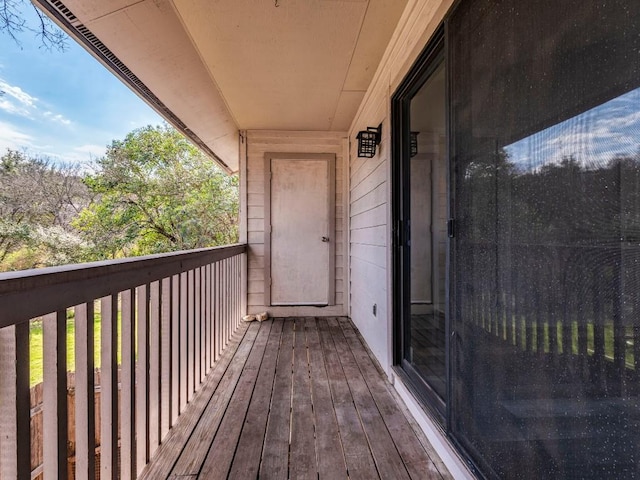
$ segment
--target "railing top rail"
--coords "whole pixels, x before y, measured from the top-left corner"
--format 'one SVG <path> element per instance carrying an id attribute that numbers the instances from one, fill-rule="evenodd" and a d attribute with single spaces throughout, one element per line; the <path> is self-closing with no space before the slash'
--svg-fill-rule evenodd
<path id="1" fill-rule="evenodd" d="M 0 273 L 0 328 L 23 322 L 35 317 L 56 311 L 155 281 L 246 252 L 246 243 L 223 246 L 113 260 L 13 272 Z"/>

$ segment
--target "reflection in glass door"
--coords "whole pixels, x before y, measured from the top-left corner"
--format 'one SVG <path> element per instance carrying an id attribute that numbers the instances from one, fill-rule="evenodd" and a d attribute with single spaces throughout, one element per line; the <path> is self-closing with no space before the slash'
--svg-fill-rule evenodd
<path id="1" fill-rule="evenodd" d="M 396 314 L 402 325 L 401 331 L 400 364 L 413 383 L 438 411 L 443 412 L 447 394 L 446 359 L 445 284 L 447 233 L 447 174 L 444 58 L 440 47 L 424 62 L 422 72 L 416 76 L 396 104 L 401 125 L 399 133 L 405 146 L 399 154 L 396 165 L 400 173 L 396 178 L 396 216 L 403 233 L 396 249 L 396 297 L 401 299 L 401 305 L 396 304 Z"/>
<path id="2" fill-rule="evenodd" d="M 409 162 L 410 192 L 409 198 L 410 226 L 409 256 L 410 260 L 410 350 L 408 359 L 422 377 L 441 398 L 446 396 L 445 369 L 445 293 L 446 213 L 446 169 L 445 154 L 444 73 L 443 62 L 438 67 L 410 102 L 410 126 L 416 148 L 410 154 Z"/>

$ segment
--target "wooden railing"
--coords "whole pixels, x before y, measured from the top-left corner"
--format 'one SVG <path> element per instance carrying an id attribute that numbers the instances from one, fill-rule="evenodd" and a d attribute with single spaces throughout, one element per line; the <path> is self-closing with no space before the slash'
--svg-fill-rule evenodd
<path id="1" fill-rule="evenodd" d="M 225 346 L 243 314 L 246 298 L 246 245 L 232 245 L 222 247 L 102 262 L 0 274 L 0 479 L 28 479 L 43 474 L 46 479 L 67 478 L 73 473 L 79 478 L 134 478 L 141 472 L 198 388 Z M 43 375 L 41 440 L 34 437 L 30 416 L 30 324 L 37 319 L 43 323 Z M 67 359 L 72 350 L 75 356 L 74 429 L 69 428 Z M 32 449 L 39 448 L 43 445 L 42 465 L 33 465 Z M 100 402 L 96 402 L 96 361 L 100 362 Z M 75 448 L 74 472 L 69 473 L 68 461 L 70 444 Z M 96 466 L 96 451 L 100 454 L 99 470 Z M 99 339 L 94 338 L 97 325 L 100 329 Z M 73 326 L 74 334 L 69 336 L 68 329 Z"/>
<path id="2" fill-rule="evenodd" d="M 517 352 L 547 360 L 550 365 L 560 366 L 575 379 L 579 378 L 604 395 L 637 395 L 640 376 L 640 327 L 637 320 L 640 316 L 640 250 L 635 243 L 611 243 L 601 245 L 507 245 L 473 245 L 474 255 L 460 261 L 466 277 L 473 280 L 457 287 L 458 314 L 468 326 L 478 327 L 488 335 L 502 340 Z"/>

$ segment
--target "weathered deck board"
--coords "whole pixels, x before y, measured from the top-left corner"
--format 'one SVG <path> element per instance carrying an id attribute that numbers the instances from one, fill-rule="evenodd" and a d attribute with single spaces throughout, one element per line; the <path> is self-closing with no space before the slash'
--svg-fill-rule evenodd
<path id="1" fill-rule="evenodd" d="M 316 451 L 319 479 L 345 478 L 347 473 L 336 416 L 332 401 L 328 377 L 315 318 L 311 318 L 306 321 L 307 343 L 309 354 L 309 361 L 314 412 L 314 419 L 316 427 Z"/>
<path id="2" fill-rule="evenodd" d="M 322 319 L 318 325 L 320 330 L 321 342 L 324 354 L 332 397 L 341 436 L 345 459 L 350 477 L 368 479 L 379 478 L 371 452 L 344 372 L 327 323 Z"/>
<path id="3" fill-rule="evenodd" d="M 195 396 L 193 401 L 181 415 L 180 419 L 171 430 L 157 451 L 152 461 L 145 469 L 140 478 L 150 480 L 155 479 L 168 478 L 170 473 L 181 454 L 184 450 L 185 446 L 204 413 L 205 409 L 221 382 L 223 376 L 234 357 L 237 349 L 247 330 L 247 325 L 240 327 L 232 339 L 228 348 L 218 360 L 201 389 Z"/>
<path id="4" fill-rule="evenodd" d="M 269 412 L 269 406 L 271 399 L 274 379 L 279 350 L 283 324 L 283 319 L 278 319 L 273 322 L 267 347 L 256 384 L 237 449 L 229 478 L 243 480 L 250 478 L 256 478 L 258 473 Z"/>
<path id="5" fill-rule="evenodd" d="M 288 462 L 291 406 L 291 390 L 294 332 L 293 331 L 294 322 L 290 320 L 284 322 L 276 373 L 270 407 L 260 471 L 260 477 L 267 478 L 288 478 Z"/>
<path id="6" fill-rule="evenodd" d="M 144 472 L 145 478 L 254 478 L 275 479 L 300 478 L 341 479 L 410 478 L 433 479 L 450 478 L 438 458 L 432 459 L 419 440 L 380 372 L 373 362 L 348 319 L 276 319 L 243 327 L 240 341 L 227 349 L 210 374 L 202 389 L 165 440 Z"/>
<path id="7" fill-rule="evenodd" d="M 210 446 L 221 423 L 228 405 L 239 380 L 259 329 L 257 325 L 251 325 L 248 330 L 236 353 L 221 380 L 216 393 L 208 404 L 200 420 L 189 439 L 172 472 L 175 477 L 199 474 L 208 453 Z"/>
<path id="8" fill-rule="evenodd" d="M 342 331 L 374 399 L 382 417 L 412 479 L 436 479 L 441 477 L 436 464 L 439 464 L 441 469 L 445 469 L 440 460 L 433 452 L 426 452 L 416 440 L 416 436 L 407 419 L 399 408 L 389 389 L 390 387 L 376 368 L 359 338 L 349 320 L 345 318 L 340 320 Z"/>
<path id="9" fill-rule="evenodd" d="M 336 319 L 329 319 L 327 323 L 332 334 L 335 346 L 343 368 L 359 416 L 379 473 L 382 478 L 404 479 L 408 480 L 409 476 L 400 456 L 388 431 L 381 415 L 377 408 L 366 383 L 354 359 L 350 348 L 345 339 L 341 328 Z"/>
<path id="10" fill-rule="evenodd" d="M 317 479 L 317 467 L 315 449 L 313 408 L 312 404 L 305 327 L 305 322 L 297 319 L 295 324 L 294 361 L 292 396 L 290 463 L 290 477 L 303 480 L 308 479 Z"/>
<path id="11" fill-rule="evenodd" d="M 247 412 L 267 343 L 272 323 L 270 322 L 261 326 L 249 356 L 242 371 L 231 400 L 225 412 L 206 459 L 200 472 L 202 477 L 212 479 L 227 478 L 244 423 Z"/>

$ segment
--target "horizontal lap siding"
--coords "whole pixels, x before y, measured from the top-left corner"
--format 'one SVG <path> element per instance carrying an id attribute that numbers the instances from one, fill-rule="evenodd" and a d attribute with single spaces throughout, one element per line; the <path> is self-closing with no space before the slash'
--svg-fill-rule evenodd
<path id="1" fill-rule="evenodd" d="M 348 160 L 347 134 L 338 132 L 291 132 L 269 131 L 248 131 L 247 137 L 247 217 L 249 254 L 248 271 L 248 312 L 255 313 L 266 309 L 276 315 L 346 315 L 346 290 L 347 282 L 344 275 L 346 270 L 347 232 L 345 215 L 348 210 L 346 204 L 348 197 L 345 181 L 346 164 Z M 332 153 L 336 155 L 335 216 L 336 231 L 335 236 L 336 245 L 335 278 L 336 306 L 320 308 L 314 307 L 268 307 L 264 305 L 264 239 L 265 211 L 264 156 L 265 152 L 290 153 Z"/>
<path id="2" fill-rule="evenodd" d="M 350 243 L 351 317 L 383 367 L 390 365 L 390 340 L 388 332 L 392 316 L 387 307 L 387 290 L 388 274 L 390 266 L 388 261 L 390 193 L 390 125 L 386 94 L 387 90 L 379 87 L 359 114 L 361 123 L 351 134 L 352 145 L 357 145 L 357 131 L 383 123 L 382 141 L 374 158 L 358 158 L 356 148 L 352 149 L 350 161 Z M 376 314 L 372 313 L 375 304 Z"/>
<path id="3" fill-rule="evenodd" d="M 349 134 L 352 146 L 349 162 L 350 217 L 349 221 L 350 237 L 349 263 L 350 267 L 350 316 L 382 366 L 390 373 L 392 345 L 391 278 L 391 185 L 391 121 L 390 117 L 391 97 L 441 21 L 451 4 L 451 0 L 409 0 L 406 8 L 353 122 Z M 382 141 L 374 158 L 357 158 L 357 131 L 377 126 L 382 123 Z M 373 315 L 373 304 L 377 305 L 377 315 Z"/>

